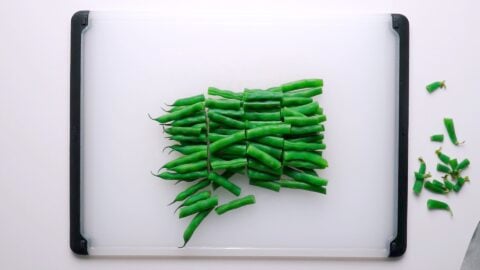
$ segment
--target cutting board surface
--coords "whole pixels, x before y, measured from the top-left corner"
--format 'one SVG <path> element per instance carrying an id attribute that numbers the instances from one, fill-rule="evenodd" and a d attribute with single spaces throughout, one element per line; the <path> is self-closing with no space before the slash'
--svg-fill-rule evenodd
<path id="1" fill-rule="evenodd" d="M 82 233 L 87 240 L 90 255 L 112 255 L 300 256 L 388 256 L 390 242 L 396 236 L 398 99 L 397 78 L 398 38 L 392 27 L 391 16 L 387 14 L 352 16 L 299 16 L 289 17 L 250 15 L 214 16 L 210 15 L 186 16 L 179 14 L 149 14 L 90 12 L 88 27 L 83 34 L 82 101 L 82 195 L 81 199 Z M 324 93 L 318 99 L 327 116 L 325 139 L 328 148 L 323 154 L 331 166 L 320 174 L 329 180 L 327 196 L 296 190 L 282 190 L 278 193 L 249 186 L 242 175 L 232 180 L 242 187 L 243 194 L 255 194 L 257 204 L 220 216 L 212 214 L 201 225 L 186 248 L 181 249 L 183 231 L 189 222 L 188 218 L 180 220 L 173 213 L 174 207 L 166 206 L 186 185 L 162 181 L 149 174 L 177 155 L 160 151 L 170 143 L 159 125 L 149 119 L 146 114 L 162 115 L 161 107 L 179 98 L 206 92 L 208 86 L 240 91 L 244 88 L 266 88 L 302 78 L 324 78 Z M 219 191 L 222 203 L 234 198 L 228 192 Z"/>

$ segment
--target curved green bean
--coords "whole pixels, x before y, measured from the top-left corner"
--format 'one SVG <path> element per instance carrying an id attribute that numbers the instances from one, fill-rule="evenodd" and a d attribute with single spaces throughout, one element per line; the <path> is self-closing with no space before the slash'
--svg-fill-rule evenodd
<path id="1" fill-rule="evenodd" d="M 191 181 L 207 177 L 209 172 L 205 171 L 196 171 L 198 172 L 182 173 L 177 173 L 165 172 L 158 174 L 153 174 L 156 176 L 165 180 L 176 180 Z"/>
<path id="2" fill-rule="evenodd" d="M 202 129 L 201 128 L 191 127 L 172 127 L 174 126 L 167 128 L 166 127 L 165 132 L 171 135 L 193 135 L 193 136 L 197 135 L 197 136 L 201 134 Z"/>
<path id="3" fill-rule="evenodd" d="M 232 118 L 213 112 L 208 111 L 208 118 L 223 125 L 229 127 L 239 129 L 245 129 L 245 122 L 236 120 Z"/>
<path id="4" fill-rule="evenodd" d="M 281 184 L 279 185 L 284 188 L 297 189 L 305 190 L 319 193 L 324 194 L 326 194 L 326 188 L 323 186 L 313 186 L 302 182 L 286 180 L 282 180 L 277 183 Z"/>
<path id="5" fill-rule="evenodd" d="M 206 117 L 204 112 L 202 112 L 197 115 L 194 115 L 184 118 L 173 121 L 171 125 L 173 126 L 182 127 L 189 127 L 195 124 L 201 123 L 205 123 L 206 121 Z"/>
<path id="6" fill-rule="evenodd" d="M 244 140 L 245 140 L 246 136 L 244 131 L 240 131 L 238 132 L 233 134 L 214 142 L 210 144 L 209 150 L 210 154 L 214 153 L 228 146 Z"/>
<path id="7" fill-rule="evenodd" d="M 457 136 L 455 130 L 453 119 L 449 118 L 444 118 L 444 124 L 446 128 L 447 132 L 452 143 L 455 145 L 463 144 L 465 142 L 459 142 L 457 138 Z"/>
<path id="8" fill-rule="evenodd" d="M 252 142 L 248 144 L 254 146 L 260 150 L 270 155 L 275 158 L 280 160 L 282 156 L 282 150 L 280 149 L 265 145 L 258 143 Z"/>
<path id="9" fill-rule="evenodd" d="M 232 193 L 233 194 L 237 196 L 239 196 L 241 192 L 241 188 L 236 185 L 225 178 L 217 174 L 217 173 L 212 172 L 208 174 L 208 179 L 220 186 L 221 186 Z"/>
<path id="10" fill-rule="evenodd" d="M 229 211 L 248 205 L 255 204 L 255 197 L 252 195 L 247 195 L 247 196 L 237 199 L 230 201 L 229 203 L 223 204 L 215 208 L 216 214 L 221 215 Z"/>
<path id="11" fill-rule="evenodd" d="M 181 208 L 179 214 L 179 218 L 183 218 L 197 213 L 209 210 L 217 206 L 218 204 L 218 196 L 214 196 L 207 199 L 199 201 L 191 205 Z"/>
<path id="12" fill-rule="evenodd" d="M 209 87 L 208 89 L 208 93 L 209 95 L 218 96 L 228 99 L 243 100 L 243 93 L 230 91 L 231 90 L 226 90 L 220 89 L 213 87 Z"/>
<path id="13" fill-rule="evenodd" d="M 180 165 L 193 162 L 207 158 L 207 150 L 201 150 L 203 151 L 196 152 L 189 155 L 178 158 L 169 162 L 162 166 L 164 167 L 161 168 L 165 168 L 169 169 L 177 166 Z"/>
<path id="14" fill-rule="evenodd" d="M 200 190 L 210 185 L 210 180 L 206 179 L 205 179 L 191 186 L 185 190 L 179 193 L 175 198 L 170 204 L 173 204 L 171 203 L 182 201 L 193 195 Z M 207 190 L 208 194 L 211 194 L 208 192 Z"/>
<path id="15" fill-rule="evenodd" d="M 205 104 L 204 102 L 200 102 L 193 105 L 190 105 L 180 110 L 166 114 L 156 118 L 150 118 L 160 123 L 166 123 L 175 120 L 179 119 L 184 118 L 197 112 L 204 109 Z"/>
<path id="16" fill-rule="evenodd" d="M 325 186 L 328 184 L 328 180 L 312 175 L 307 173 L 303 173 L 299 171 L 296 171 L 292 169 L 288 168 L 287 168 L 283 170 L 285 174 L 295 180 L 299 182 L 303 182 L 309 184 L 313 186 Z"/>
<path id="17" fill-rule="evenodd" d="M 282 166 L 281 162 L 273 157 L 267 153 L 261 150 L 250 144 L 247 147 L 247 155 L 255 159 L 274 170 L 279 170 Z"/>
<path id="18" fill-rule="evenodd" d="M 173 104 L 167 106 L 186 106 L 194 104 L 205 101 L 205 98 L 203 94 L 199 94 L 201 95 L 197 95 L 189 97 L 176 100 Z"/>
<path id="19" fill-rule="evenodd" d="M 179 165 L 170 169 L 171 170 L 181 174 L 193 172 L 203 170 L 201 169 L 205 169 L 208 167 L 208 163 L 207 160 L 202 160 L 194 162 L 180 165 Z"/>
<path id="20" fill-rule="evenodd" d="M 453 216 L 453 211 L 452 213 L 451 209 L 447 203 L 440 201 L 432 199 L 429 199 L 427 202 L 427 208 L 430 210 L 445 210 L 450 212 L 451 216 Z"/>
<path id="21" fill-rule="evenodd" d="M 283 92 L 288 92 L 299 89 L 314 87 L 322 87 L 323 85 L 323 80 L 321 79 L 301 79 L 303 80 L 299 80 L 290 82 L 283 84 L 280 86 Z"/>
<path id="22" fill-rule="evenodd" d="M 318 102 L 313 102 L 305 105 L 294 107 L 290 107 L 289 109 L 303 114 L 307 116 L 313 115 L 316 114 L 321 114 L 323 113 L 323 109 L 319 106 Z"/>
<path id="23" fill-rule="evenodd" d="M 275 170 L 271 169 L 271 168 L 264 165 L 252 159 L 249 159 L 248 162 L 248 169 L 252 168 L 253 169 L 257 171 L 274 175 L 280 175 L 282 174 L 282 170 L 281 169 Z"/>
<path id="24" fill-rule="evenodd" d="M 232 118 L 239 119 L 243 119 L 244 115 L 244 111 L 243 109 L 235 110 L 214 109 L 210 109 L 207 111 L 211 112 Z"/>
<path id="25" fill-rule="evenodd" d="M 187 155 L 201 151 L 206 151 L 207 147 L 206 145 L 174 145 L 167 147 L 182 154 Z"/>
<path id="26" fill-rule="evenodd" d="M 313 87 L 315 88 L 304 89 L 292 92 L 286 93 L 285 92 L 284 96 L 289 97 L 303 97 L 307 98 L 316 96 L 322 94 L 323 90 L 322 91 L 322 87 Z"/>
<path id="27" fill-rule="evenodd" d="M 272 191 L 279 192 L 281 187 L 279 183 L 270 181 L 256 181 L 252 179 L 250 179 L 249 184 L 255 186 L 271 190 Z"/>
<path id="28" fill-rule="evenodd" d="M 269 146 L 281 149 L 283 149 L 284 143 L 285 140 L 283 138 L 274 136 L 267 136 L 263 137 L 250 138 L 248 139 L 253 139 L 253 141 Z M 247 137 L 248 135 L 248 130 L 247 132 Z"/>
<path id="29" fill-rule="evenodd" d="M 179 248 L 183 248 L 188 243 L 192 236 L 195 231 L 201 223 L 208 215 L 213 209 L 213 208 L 199 213 L 192 219 L 190 223 L 185 230 L 183 236 L 184 240 L 184 244 Z"/>
<path id="30" fill-rule="evenodd" d="M 184 201 L 175 209 L 174 213 L 176 213 L 178 210 L 179 209 L 184 206 L 188 206 L 193 204 L 199 201 L 207 199 L 211 196 L 211 192 L 207 190 L 208 191 L 203 191 L 192 195 L 189 197 Z M 210 180 L 207 179 L 209 182 L 210 184 Z"/>
<path id="31" fill-rule="evenodd" d="M 328 163 L 320 154 L 316 152 L 296 151 L 284 151 L 284 159 L 285 161 L 298 160 L 307 161 L 317 165 L 322 169 L 328 167 Z M 248 148 L 247 150 L 247 155 L 248 153 Z"/>

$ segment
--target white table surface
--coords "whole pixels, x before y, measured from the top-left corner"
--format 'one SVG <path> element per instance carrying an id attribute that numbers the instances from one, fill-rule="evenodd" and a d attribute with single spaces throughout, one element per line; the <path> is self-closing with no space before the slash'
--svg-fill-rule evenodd
<path id="1" fill-rule="evenodd" d="M 378 0 L 358 1 L 351 0 L 331 1 L 239 1 L 235 4 L 218 1 L 185 1 L 182 6 L 174 1 L 61 1 L 57 0 L 37 1 L 12 1 L 2 0 L 0 6 L 0 139 L 0 269 L 212 269 L 385 269 L 459 269 L 474 228 L 480 219 L 480 202 L 479 175 L 476 164 L 480 162 L 480 131 L 477 118 L 480 114 L 478 80 L 480 72 L 480 40 L 478 32 L 480 2 L 472 0 L 454 1 L 385 1 Z M 253 10 L 257 12 L 298 12 L 315 9 L 324 12 L 337 10 L 349 12 L 396 12 L 406 14 L 410 21 L 411 38 L 410 73 L 410 135 L 409 156 L 410 172 L 417 168 L 417 156 L 424 156 L 433 172 L 436 161 L 433 151 L 438 146 L 428 141 L 429 134 L 443 131 L 442 118 L 449 115 L 455 119 L 459 137 L 468 141 L 464 146 L 455 147 L 448 143 L 443 144 L 445 151 L 460 158 L 469 157 L 473 166 L 468 172 L 472 180 L 459 194 L 449 194 L 448 201 L 456 214 L 453 219 L 443 212 L 428 213 L 424 202 L 431 196 L 425 192 L 418 199 L 409 192 L 408 222 L 408 248 L 403 258 L 395 260 L 341 260 L 221 259 L 130 259 L 124 258 L 82 259 L 73 255 L 68 247 L 69 229 L 68 195 L 69 75 L 70 17 L 78 9 L 105 10 L 150 10 L 183 8 L 187 13 L 202 10 L 233 12 Z M 448 89 L 429 96 L 423 88 L 429 81 L 447 79 Z"/>

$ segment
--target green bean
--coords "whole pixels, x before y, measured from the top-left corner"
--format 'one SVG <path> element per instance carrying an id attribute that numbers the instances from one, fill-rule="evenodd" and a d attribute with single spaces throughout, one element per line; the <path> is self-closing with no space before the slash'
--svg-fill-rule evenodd
<path id="1" fill-rule="evenodd" d="M 244 110 L 242 109 L 236 110 L 232 110 L 214 109 L 209 109 L 208 111 L 232 118 L 239 119 L 243 119 L 244 115 Z"/>
<path id="2" fill-rule="evenodd" d="M 317 165 L 322 169 L 328 167 L 328 163 L 320 154 L 316 152 L 296 151 L 284 151 L 284 159 L 285 161 L 298 160 L 307 161 Z M 248 153 L 248 148 L 247 150 L 247 155 Z"/>
<path id="3" fill-rule="evenodd" d="M 445 173 L 451 173 L 451 169 L 447 166 L 443 164 L 439 163 L 438 163 L 436 168 L 437 170 L 437 171 Z"/>
<path id="4" fill-rule="evenodd" d="M 236 120 L 235 119 L 212 112 L 209 111 L 208 114 L 209 119 L 210 119 L 216 122 L 220 123 L 225 126 L 238 129 L 245 129 L 245 122 Z"/>
<path id="5" fill-rule="evenodd" d="M 443 142 L 444 140 L 444 135 L 442 134 L 434 134 L 436 135 L 432 135 L 430 138 L 431 141 L 434 142 Z"/>
<path id="6" fill-rule="evenodd" d="M 204 123 L 200 123 L 193 125 L 192 126 L 192 127 L 197 128 L 201 128 L 202 131 L 207 131 L 207 124 L 205 121 Z M 209 130 L 212 130 L 217 128 L 221 125 L 212 121 L 210 121 L 208 125 Z"/>
<path id="7" fill-rule="evenodd" d="M 281 113 L 282 117 L 306 117 L 306 115 L 290 108 L 285 107 L 281 109 Z"/>
<path id="8" fill-rule="evenodd" d="M 209 87 L 208 89 L 208 93 L 209 95 L 218 96 L 228 99 L 244 100 L 243 99 L 243 93 L 235 92 L 228 90 L 224 90 L 213 87 Z"/>
<path id="9" fill-rule="evenodd" d="M 203 191 L 192 195 L 189 197 L 179 205 L 175 211 L 175 212 L 180 208 L 184 206 L 189 206 L 199 201 L 207 199 L 211 196 L 211 192 L 207 190 L 208 191 Z M 209 184 L 211 183 L 210 180 L 206 179 L 206 182 L 207 180 Z"/>
<path id="10" fill-rule="evenodd" d="M 201 128 L 189 127 L 171 127 L 165 129 L 165 132 L 171 135 L 200 135 L 201 133 Z"/>
<path id="11" fill-rule="evenodd" d="M 307 173 L 303 173 L 299 171 L 296 171 L 290 168 L 285 168 L 284 171 L 285 174 L 295 180 L 299 182 L 303 182 L 309 184 L 313 186 L 325 186 L 328 184 L 328 180 L 312 175 Z"/>
<path id="12" fill-rule="evenodd" d="M 427 208 L 430 210 L 445 210 L 450 212 L 451 216 L 453 216 L 453 211 L 452 213 L 451 209 L 447 203 L 440 201 L 432 199 L 429 199 L 427 202 Z"/>
<path id="13" fill-rule="evenodd" d="M 201 95 L 197 95 L 189 97 L 176 100 L 173 104 L 167 106 L 186 106 L 199 103 L 205 101 L 205 98 L 203 94 L 199 94 Z"/>
<path id="14" fill-rule="evenodd" d="M 149 117 L 152 119 L 160 123 L 166 123 L 175 120 L 179 119 L 184 118 L 197 112 L 204 109 L 204 105 L 206 105 L 202 102 L 200 102 L 193 105 L 188 106 L 181 110 L 169 113 L 156 118 Z"/>
<path id="15" fill-rule="evenodd" d="M 234 110 L 239 110 L 241 107 L 241 101 L 236 100 L 224 99 L 207 99 L 205 103 L 205 106 L 210 109 L 215 109 Z"/>
<path id="16" fill-rule="evenodd" d="M 315 116 L 307 117 L 303 116 L 303 117 L 294 116 L 290 116 L 284 117 L 284 122 L 293 126 L 309 126 L 318 124 L 326 120 L 326 117 L 323 115 L 313 115 Z"/>
<path id="17" fill-rule="evenodd" d="M 277 192 L 280 190 L 280 184 L 276 182 L 264 181 L 257 181 L 250 179 L 250 185 L 251 185 L 264 188 L 267 189 Z"/>
<path id="18" fill-rule="evenodd" d="M 278 124 L 282 124 L 282 121 L 248 121 L 247 119 L 246 124 L 246 128 L 249 129 L 260 127 L 265 127 L 263 126 Z"/>
<path id="19" fill-rule="evenodd" d="M 418 180 L 423 181 L 423 180 L 431 177 L 431 174 L 430 173 L 424 174 L 419 173 L 421 172 L 416 172 L 414 173 L 415 177 L 415 180 Z"/>
<path id="20" fill-rule="evenodd" d="M 279 101 L 283 98 L 283 93 L 267 91 L 254 89 L 245 89 L 244 94 L 244 100 L 247 101 Z"/>
<path id="21" fill-rule="evenodd" d="M 232 145 L 230 146 L 225 148 L 220 151 L 221 154 L 230 155 L 241 157 L 244 157 L 246 154 L 246 145 Z"/>
<path id="22" fill-rule="evenodd" d="M 178 248 L 183 248 L 188 243 L 192 236 L 195 231 L 201 223 L 210 213 L 213 209 L 213 208 L 199 213 L 193 218 L 185 230 L 183 236 L 184 240 L 184 244 L 180 247 Z"/>
<path id="23" fill-rule="evenodd" d="M 285 161 L 284 163 L 284 166 L 288 166 L 293 167 L 305 169 L 321 169 L 321 167 L 317 165 L 310 162 L 297 160 L 293 160 L 289 161 Z"/>
<path id="24" fill-rule="evenodd" d="M 323 142 L 324 136 L 323 134 L 318 134 L 313 136 L 301 137 L 297 138 L 289 139 L 290 142 L 306 142 L 317 143 L 321 143 Z"/>
<path id="25" fill-rule="evenodd" d="M 457 168 L 459 164 L 458 165 L 458 161 L 455 157 L 455 159 L 451 159 L 449 163 L 452 171 L 457 171 Z"/>
<path id="26" fill-rule="evenodd" d="M 455 130 L 454 125 L 453 119 L 449 118 L 444 118 L 444 124 L 446 128 L 447 132 L 452 143 L 455 145 L 463 144 L 465 142 L 459 142 L 457 138 Z"/>
<path id="27" fill-rule="evenodd" d="M 199 115 L 195 115 L 185 118 L 173 121 L 171 125 L 174 126 L 181 127 L 185 126 L 190 127 L 195 124 L 201 123 L 205 123 L 206 122 L 206 118 L 205 113 L 201 112 Z"/>
<path id="28" fill-rule="evenodd" d="M 225 178 L 217 174 L 217 173 L 212 172 L 208 174 L 208 179 L 220 186 L 221 186 L 232 193 L 233 194 L 237 196 L 239 196 L 241 192 L 241 188 L 236 185 Z"/>
<path id="29" fill-rule="evenodd" d="M 274 175 L 281 175 L 282 171 L 281 169 L 276 170 L 272 170 L 271 168 L 264 165 L 252 159 L 251 159 L 249 160 L 248 161 L 248 165 L 247 165 L 249 169 L 251 168 L 256 170 L 257 171 Z"/>
<path id="30" fill-rule="evenodd" d="M 446 190 L 436 185 L 429 181 L 427 181 L 424 183 L 424 187 L 428 190 L 434 193 L 441 194 L 446 194 L 447 192 Z"/>
<path id="31" fill-rule="evenodd" d="M 213 196 L 204 200 L 199 201 L 191 205 L 181 208 L 179 214 L 179 218 L 183 218 L 197 213 L 209 210 L 217 206 L 218 204 L 218 198 L 217 196 Z"/>
<path id="32" fill-rule="evenodd" d="M 215 170 L 229 169 L 244 168 L 247 164 L 247 160 L 244 158 L 236 158 L 238 159 L 228 160 L 220 160 L 212 161 L 211 164 L 212 169 Z"/>
<path id="33" fill-rule="evenodd" d="M 231 135 L 239 131 L 237 129 L 217 128 L 218 129 L 210 130 L 212 132 L 218 133 L 216 134 L 227 135 Z"/>
<path id="34" fill-rule="evenodd" d="M 282 150 L 269 146 L 258 143 L 251 142 L 249 144 L 254 146 L 260 150 L 270 155 L 275 158 L 280 160 L 282 156 Z"/>
<path id="35" fill-rule="evenodd" d="M 423 185 L 423 181 L 419 180 L 415 180 L 413 188 L 414 193 L 417 195 L 419 195 L 421 192 Z"/>
<path id="36" fill-rule="evenodd" d="M 188 173 L 202 170 L 207 168 L 208 164 L 207 160 L 202 160 L 194 162 L 185 164 L 183 164 L 172 168 L 170 169 L 178 173 Z"/>
<path id="37" fill-rule="evenodd" d="M 250 144 L 247 147 L 247 155 L 257 160 L 267 166 L 275 170 L 280 169 L 282 166 L 281 162 L 273 157 L 267 153 L 261 150 Z"/>
<path id="38" fill-rule="evenodd" d="M 245 140 L 246 136 L 244 131 L 240 131 L 238 132 L 233 134 L 214 142 L 210 144 L 209 150 L 211 154 L 216 152 L 228 146 L 244 140 Z"/>
<path id="39" fill-rule="evenodd" d="M 177 135 L 173 135 L 167 138 L 183 143 L 206 143 L 207 139 L 205 135 L 203 134 L 202 134 L 198 136 L 193 136 Z"/>
<path id="40" fill-rule="evenodd" d="M 449 190 L 450 192 L 450 190 L 454 190 L 454 186 L 456 186 L 451 182 L 445 178 L 443 179 L 445 188 Z"/>
<path id="41" fill-rule="evenodd" d="M 304 97 L 288 96 L 284 96 L 282 99 L 282 106 L 287 107 L 291 107 L 298 106 L 306 104 L 313 102 L 313 99 L 309 97 Z"/>
<path id="42" fill-rule="evenodd" d="M 243 169 L 245 168 L 242 168 L 238 169 L 228 169 L 223 172 L 220 176 L 228 180 L 234 175 L 238 172 L 245 170 Z M 215 191 L 219 186 L 217 183 L 213 182 L 212 182 L 212 187 Z"/>
<path id="43" fill-rule="evenodd" d="M 323 186 L 313 186 L 302 182 L 287 180 L 282 180 L 277 183 L 281 184 L 279 185 L 284 188 L 297 189 L 305 190 L 319 193 L 324 194 L 326 194 L 326 188 Z"/>
<path id="44" fill-rule="evenodd" d="M 280 135 L 289 134 L 292 127 L 288 124 L 275 124 L 277 125 L 273 125 L 261 127 L 250 129 L 246 131 L 246 136 L 248 140 L 255 138 L 268 136 L 275 135 Z"/>
<path id="45" fill-rule="evenodd" d="M 419 157 L 418 159 L 420 163 L 419 171 L 417 171 L 421 174 L 425 174 L 426 172 L 426 164 L 423 159 L 424 158 Z"/>
<path id="46" fill-rule="evenodd" d="M 221 139 L 223 139 L 229 136 L 229 135 L 218 134 L 213 132 L 210 132 L 208 138 L 209 142 L 215 142 Z"/>
<path id="47" fill-rule="evenodd" d="M 457 169 L 459 171 L 464 170 L 468 167 L 470 163 L 469 159 L 465 159 L 463 160 L 458 164 Z"/>
<path id="48" fill-rule="evenodd" d="M 245 112 L 245 118 L 246 120 L 261 121 L 279 121 L 281 120 L 281 116 L 280 112 Z"/>
<path id="49" fill-rule="evenodd" d="M 154 175 L 165 180 L 175 180 L 192 181 L 197 179 L 204 178 L 208 176 L 208 172 L 206 171 L 196 171 L 198 172 L 182 173 L 177 173 L 165 172 L 158 174 L 152 174 Z"/>
<path id="50" fill-rule="evenodd" d="M 291 130 L 290 134 L 293 135 L 303 135 L 326 131 L 323 125 L 321 124 L 318 125 L 305 126 L 299 127 L 294 127 L 296 126 L 291 127 Z"/>
<path id="51" fill-rule="evenodd" d="M 322 87 L 323 85 L 323 80 L 321 79 L 301 79 L 303 80 L 299 80 L 290 82 L 283 84 L 280 86 L 283 92 L 287 92 L 299 89 L 314 87 Z"/>
<path id="52" fill-rule="evenodd" d="M 165 111 L 170 113 L 173 112 L 178 111 L 185 108 L 187 106 L 175 106 L 173 107 L 169 110 L 164 110 Z M 169 106 L 168 104 L 165 105 Z M 163 111 L 163 107 L 162 109 Z"/>
<path id="53" fill-rule="evenodd" d="M 440 148 L 435 151 L 435 152 L 438 157 L 444 164 L 449 165 L 450 163 L 450 157 L 441 152 L 441 149 L 443 148 Z"/>
<path id="54" fill-rule="evenodd" d="M 263 137 L 258 137 L 253 139 L 253 141 L 276 148 L 283 149 L 284 143 L 284 139 L 279 137 L 271 136 L 267 136 Z M 248 135 L 248 130 L 247 132 L 247 137 Z"/>
<path id="55" fill-rule="evenodd" d="M 196 152 L 186 156 L 181 157 L 167 163 L 168 164 L 163 165 L 163 168 L 165 168 L 169 169 L 177 166 L 180 165 L 193 162 L 207 158 L 207 151 L 205 150 L 201 150 L 203 151 Z"/>
<path id="56" fill-rule="evenodd" d="M 267 173 L 258 171 L 251 168 L 250 167 L 247 171 L 247 176 L 248 174 L 249 179 L 252 179 L 256 181 L 274 181 L 279 180 L 279 175 L 274 175 Z"/>
<path id="57" fill-rule="evenodd" d="M 313 102 L 305 105 L 294 107 L 290 107 L 289 109 L 303 114 L 308 116 L 313 115 L 317 113 L 321 114 L 323 113 L 323 109 L 319 106 L 318 102 Z"/>
<path id="58" fill-rule="evenodd" d="M 178 194 L 175 198 L 169 205 L 174 203 L 175 202 L 183 201 L 184 200 L 193 195 L 200 190 L 210 185 L 210 180 L 206 179 L 205 179 L 191 186 Z"/>
<path id="59" fill-rule="evenodd" d="M 187 155 L 197 152 L 205 150 L 206 152 L 207 146 L 205 145 L 173 145 L 168 147 L 169 148 L 182 154 Z"/>
<path id="60" fill-rule="evenodd" d="M 300 169 L 300 170 L 307 174 L 318 177 L 318 174 L 315 169 L 304 168 Z"/>
<path id="61" fill-rule="evenodd" d="M 260 102 L 244 102 L 243 107 L 244 105 L 244 110 L 249 111 L 263 110 L 276 109 L 280 108 L 280 101 L 264 101 Z"/>
<path id="62" fill-rule="evenodd" d="M 303 97 L 307 98 L 316 96 L 322 94 L 323 90 L 322 91 L 322 87 L 315 87 L 313 88 L 305 89 L 287 93 L 284 94 L 284 96 L 289 97 Z"/>
<path id="63" fill-rule="evenodd" d="M 453 189 L 455 192 L 459 192 L 463 186 L 466 181 L 469 181 L 469 177 L 468 176 L 466 177 L 458 177 L 457 181 L 453 188 Z"/>
<path id="64" fill-rule="evenodd" d="M 245 197 L 233 200 L 228 203 L 219 206 L 215 208 L 216 214 L 221 215 L 229 211 L 248 205 L 253 204 L 255 204 L 255 197 L 252 195 L 247 195 Z"/>
<path id="65" fill-rule="evenodd" d="M 448 191 L 445 189 L 447 189 L 444 183 L 438 180 L 434 179 L 431 182 L 433 185 L 445 191 Z"/>
<path id="66" fill-rule="evenodd" d="M 436 81 L 427 85 L 426 88 L 429 93 L 431 93 L 440 88 L 446 88 L 445 81 Z"/>

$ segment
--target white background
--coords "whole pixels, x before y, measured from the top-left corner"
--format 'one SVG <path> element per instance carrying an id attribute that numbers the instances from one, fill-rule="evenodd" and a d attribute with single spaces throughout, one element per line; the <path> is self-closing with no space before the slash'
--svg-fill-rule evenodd
<path id="1" fill-rule="evenodd" d="M 477 105 L 480 46 L 478 26 L 480 19 L 477 14 L 480 3 L 473 1 L 426 1 L 363 1 L 343 0 L 332 3 L 325 1 L 242 1 L 237 4 L 228 4 L 221 1 L 206 1 L 180 4 L 166 1 L 2 1 L 0 7 L 0 145 L 0 269 L 7 269 L 223 269 L 267 268 L 278 269 L 454 269 L 459 268 L 474 228 L 480 218 L 480 193 L 477 167 L 480 132 L 477 119 L 480 109 Z M 450 194 L 448 200 L 455 213 L 454 219 L 442 212 L 428 213 L 424 203 L 430 195 L 425 192 L 418 199 L 409 192 L 408 248 L 403 258 L 396 260 L 313 260 L 246 259 L 83 259 L 73 256 L 68 246 L 68 161 L 70 16 L 78 9 L 105 10 L 142 10 L 181 9 L 185 12 L 194 12 L 203 9 L 231 12 L 237 10 L 272 10 L 296 12 L 315 8 L 322 12 L 337 10 L 352 12 L 362 11 L 399 12 L 409 16 L 411 31 L 410 79 L 410 172 L 417 168 L 416 157 L 423 156 L 427 161 L 432 172 L 436 162 L 433 152 L 437 145 L 428 142 L 428 135 L 443 131 L 441 119 L 446 115 L 455 118 L 459 137 L 468 141 L 464 146 L 454 147 L 445 142 L 445 151 L 459 157 L 469 157 L 473 165 L 468 173 L 473 181 L 458 194 Z M 447 80 L 448 89 L 429 96 L 424 89 L 426 83 L 441 79 Z"/>

